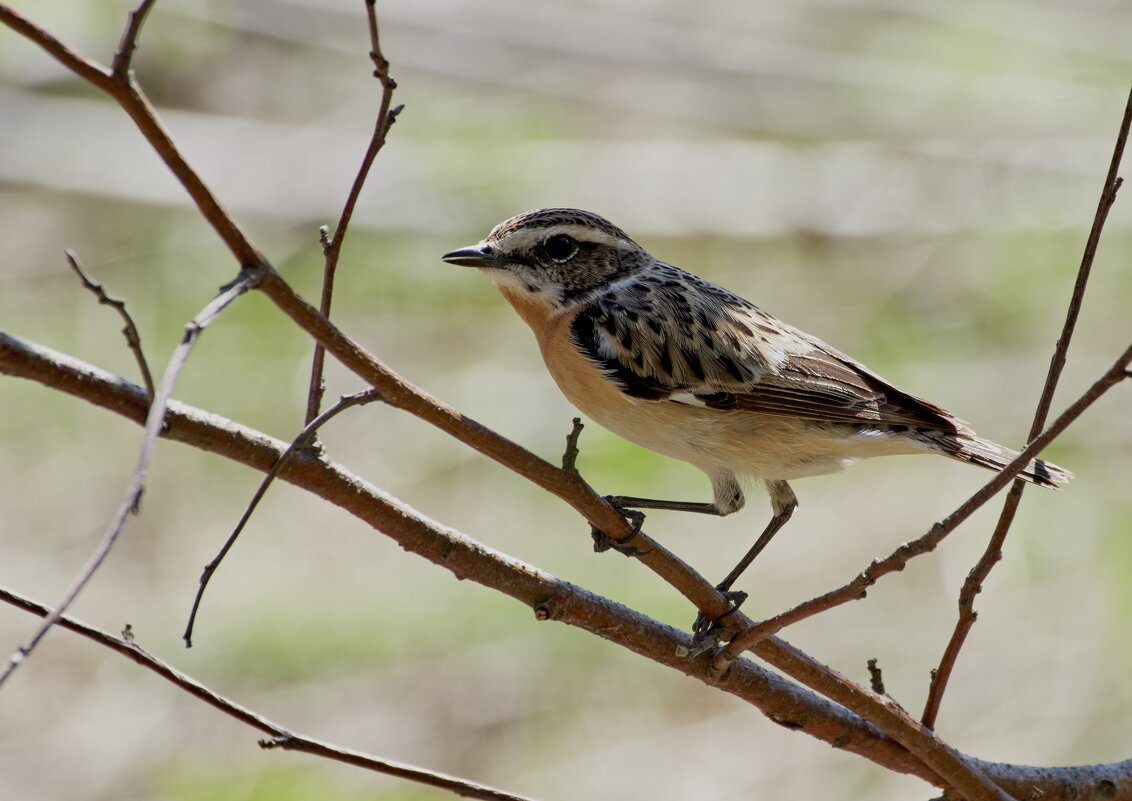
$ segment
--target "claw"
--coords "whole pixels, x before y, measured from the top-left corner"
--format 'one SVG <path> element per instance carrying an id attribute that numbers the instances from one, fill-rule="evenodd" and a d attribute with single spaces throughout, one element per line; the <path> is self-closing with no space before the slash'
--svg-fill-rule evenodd
<path id="1" fill-rule="evenodd" d="M 591 524 L 591 536 L 594 542 L 594 551 L 600 553 L 612 549 L 628 557 L 638 557 L 648 553 L 648 551 L 640 549 L 630 544 L 633 539 L 640 533 L 646 516 L 638 510 L 623 508 L 614 504 L 617 509 L 633 527 L 632 533 L 624 539 L 616 540 L 603 531 Z M 605 500 L 610 501 L 609 496 Z"/>
<path id="2" fill-rule="evenodd" d="M 704 613 L 700 611 L 693 624 L 692 629 L 693 637 L 696 642 L 701 642 L 719 626 L 720 622 L 738 611 L 749 595 L 742 591 L 720 590 L 731 605 L 728 611 L 717 617 L 711 619 Z"/>

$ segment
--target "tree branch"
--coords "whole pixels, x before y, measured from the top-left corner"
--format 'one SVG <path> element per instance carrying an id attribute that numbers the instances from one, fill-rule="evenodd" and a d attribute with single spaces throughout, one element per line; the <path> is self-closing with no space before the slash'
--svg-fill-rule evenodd
<path id="1" fill-rule="evenodd" d="M 191 197 L 201 214 L 213 228 L 244 269 L 264 262 L 262 256 L 193 169 L 189 165 L 158 118 L 153 108 L 128 71 L 116 74 L 91 61 L 56 38 L 4 3 L 0 3 L 0 22 L 40 46 L 62 65 L 107 94 L 120 105 Z"/>
<path id="2" fill-rule="evenodd" d="M 57 616 L 57 625 L 124 656 L 193 696 L 237 720 L 268 735 L 271 739 L 259 741 L 264 750 L 276 748 L 299 751 L 453 792 L 464 797 L 497 801 L 529 801 L 524 798 L 451 776 L 345 749 L 298 734 L 230 700 L 150 654 L 138 645 L 128 625 L 120 639 L 67 616 Z M 0 600 L 41 617 L 55 616 L 51 609 L 0 586 Z"/>
<path id="3" fill-rule="evenodd" d="M 68 263 L 79 278 L 85 288 L 91 291 L 102 305 L 109 305 L 117 311 L 125 324 L 122 331 L 128 346 L 135 358 L 148 394 L 152 398 L 155 394 L 155 387 L 150 369 L 142 348 L 139 332 L 125 302 L 121 299 L 109 296 L 102 285 L 92 280 L 81 267 L 74 252 L 68 249 L 65 253 Z"/>
<path id="4" fill-rule="evenodd" d="M 724 679 L 709 677 L 704 659 L 688 659 L 691 636 L 482 545 L 463 534 L 433 522 L 339 466 L 302 450 L 280 470 L 279 477 L 350 513 L 404 548 L 454 573 L 501 592 L 536 610 L 536 617 L 579 627 L 752 703 L 777 722 L 802 731 L 897 770 L 923 776 L 933 775 L 903 748 L 857 716 L 745 660 L 738 660 Z M 143 389 L 119 377 L 44 347 L 0 332 L 0 373 L 32 380 L 107 409 L 141 424 L 146 418 L 147 400 Z M 171 401 L 162 436 L 232 460 L 263 472 L 269 471 L 286 449 L 286 443 L 212 414 Z"/>
<path id="5" fill-rule="evenodd" d="M 13 653 L 0 677 L 0 687 L 28 657 L 74 601 L 108 556 L 124 527 L 129 514 L 137 512 L 146 483 L 149 469 L 158 436 L 164 424 L 167 405 L 180 373 L 201 333 L 230 303 L 249 289 L 253 282 L 252 274 L 244 274 L 226 288 L 191 321 L 186 326 L 182 341 L 171 357 L 160 385 L 149 406 L 140 453 L 128 487 L 99 544 L 61 600 L 28 642 Z"/>
<path id="6" fill-rule="evenodd" d="M 111 68 L 111 75 L 118 80 L 124 80 L 129 70 L 136 47 L 137 38 L 148 14 L 156 0 L 142 0 L 139 6 L 129 14 L 129 20 L 118 48 L 113 58 Z"/>
<path id="7" fill-rule="evenodd" d="M 684 657 L 692 644 L 689 635 L 477 543 L 465 535 L 438 525 L 338 466 L 302 451 L 280 472 L 280 478 L 344 509 L 406 548 L 455 574 L 505 593 L 535 610 L 536 619 L 558 621 L 587 631 L 753 704 L 773 721 L 894 770 L 940 784 L 939 776 L 894 740 L 857 715 L 741 658 L 735 661 L 726 675 L 717 678 L 710 669 L 709 657 Z M 0 373 L 32 380 L 87 401 L 141 423 L 146 417 L 147 398 L 143 389 L 119 377 L 49 349 L 0 333 Z M 1077 801 L 1132 801 L 1132 760 L 1112 764 L 1047 768 L 985 762 L 962 756 L 963 760 L 1017 798 L 1028 798 L 1035 789 L 1047 792 L 1071 792 Z M 171 400 L 162 436 L 233 460 L 265 473 L 285 450 L 287 444 L 219 417 Z M 757 655 L 818 685 L 831 671 L 787 644 L 772 638 L 755 647 Z M 853 684 L 842 678 L 845 688 L 827 693 L 852 701 Z"/>
<path id="8" fill-rule="evenodd" d="M 1097 249 L 1109 211 L 1114 203 L 1122 182 L 1118 174 L 1132 119 L 1132 90 L 1130 90 L 1108 171 L 1079 267 L 1062 330 L 1049 366 L 1045 383 L 1034 416 L 1028 439 L 1033 440 L 1045 425 L 1079 315 Z M 974 602 L 991 570 L 1002 557 L 1002 547 L 1016 514 L 1026 483 L 1017 479 L 1006 498 L 998 521 L 984 552 L 965 580 L 958 597 L 958 619 L 937 668 L 932 673 L 927 700 L 921 718 L 924 725 L 934 729 L 942 699 L 960 651 L 975 621 Z"/>
<path id="9" fill-rule="evenodd" d="M 182 638 L 187 648 L 192 648 L 192 636 L 197 613 L 210 580 L 244 528 L 274 479 L 299 450 L 309 446 L 321 426 L 342 412 L 352 407 L 380 400 L 380 394 L 373 389 L 343 397 L 332 407 L 308 423 L 268 471 L 237 524 L 217 554 L 204 568 Z"/>

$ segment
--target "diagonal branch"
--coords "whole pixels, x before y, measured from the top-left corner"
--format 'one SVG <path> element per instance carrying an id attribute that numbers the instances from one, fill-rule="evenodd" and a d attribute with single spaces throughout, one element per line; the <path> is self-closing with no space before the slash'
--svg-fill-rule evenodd
<path id="1" fill-rule="evenodd" d="M 252 274 L 245 274 L 228 286 L 193 319 L 186 325 L 183 338 L 171 357 L 160 385 L 149 406 L 141 450 L 128 487 L 120 504 L 108 525 L 100 543 L 60 601 L 27 643 L 13 653 L 0 677 L 0 687 L 27 658 L 67 610 L 94 575 L 109 554 L 123 529 L 129 514 L 137 513 L 145 486 L 156 442 L 164 424 L 168 403 L 180 373 L 201 333 L 228 305 L 252 286 Z"/>
<path id="2" fill-rule="evenodd" d="M 69 617 L 59 616 L 57 625 L 122 655 L 159 676 L 184 691 L 237 720 L 268 735 L 272 739 L 259 741 L 264 749 L 280 748 L 299 751 L 449 791 L 464 797 L 494 801 L 529 801 L 522 797 L 447 775 L 345 749 L 295 733 L 223 696 L 150 654 L 137 644 L 128 625 L 121 639 Z M 41 617 L 52 616 L 50 609 L 0 586 L 0 600 Z"/>
<path id="3" fill-rule="evenodd" d="M 116 74 L 91 61 L 4 3 L 0 1 L 0 22 L 41 47 L 62 65 L 115 100 L 128 115 L 151 146 L 191 197 L 203 217 L 213 228 L 244 269 L 264 262 L 263 257 L 188 163 L 158 118 L 151 104 L 134 81 L 129 71 Z"/>
<path id="4" fill-rule="evenodd" d="M 1045 425 L 1079 315 L 1097 249 L 1109 211 L 1114 203 L 1122 182 L 1118 174 L 1132 119 L 1132 90 L 1130 90 L 1108 171 L 1081 260 L 1062 331 L 1057 343 L 1032 423 L 1028 439 L 1033 440 Z M 959 614 L 954 629 L 937 668 L 933 671 L 927 699 L 921 719 L 925 727 L 934 728 L 945 691 L 959 654 L 975 621 L 974 602 L 991 570 L 1002 557 L 1002 547 L 1016 514 L 1025 486 L 1024 482 L 1016 480 L 1006 499 L 995 528 L 984 552 L 963 583 L 958 600 Z"/>

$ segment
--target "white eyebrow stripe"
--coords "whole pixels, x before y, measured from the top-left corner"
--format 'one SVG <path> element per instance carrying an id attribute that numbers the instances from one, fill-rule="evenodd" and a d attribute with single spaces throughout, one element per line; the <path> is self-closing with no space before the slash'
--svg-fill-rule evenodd
<path id="1" fill-rule="evenodd" d="M 539 228 L 522 228 L 507 234 L 497 245 L 505 252 L 514 252 L 529 249 L 554 236 L 565 235 L 578 241 L 606 245 L 612 247 L 623 247 L 626 243 L 620 238 L 599 229 L 573 224 L 562 224 Z"/>

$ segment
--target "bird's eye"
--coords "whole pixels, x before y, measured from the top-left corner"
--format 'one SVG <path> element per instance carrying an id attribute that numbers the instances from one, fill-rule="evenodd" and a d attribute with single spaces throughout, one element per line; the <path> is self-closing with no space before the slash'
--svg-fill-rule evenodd
<path id="1" fill-rule="evenodd" d="M 566 235 L 555 235 L 546 240 L 543 244 L 542 248 L 547 257 L 556 262 L 562 262 L 570 258 L 576 252 L 578 247 L 576 242 L 570 237 Z"/>

